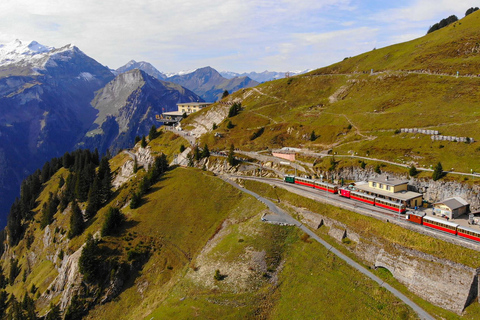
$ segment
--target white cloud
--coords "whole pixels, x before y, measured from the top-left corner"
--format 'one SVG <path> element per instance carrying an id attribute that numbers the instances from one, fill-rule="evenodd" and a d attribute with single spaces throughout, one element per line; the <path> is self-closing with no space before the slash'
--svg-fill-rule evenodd
<path id="1" fill-rule="evenodd" d="M 424 34 L 431 22 L 458 12 L 459 8 L 463 11 L 474 5 L 474 1 L 458 0 L 415 0 L 400 4 L 382 3 L 382 7 L 378 7 L 378 1 L 366 0 L 226 0 L 222 1 L 206 0 L 184 0 L 178 1 L 156 0 L 65 0 L 3 0 L 0 4 L 0 43 L 19 38 L 23 40 L 35 40 L 46 45 L 59 47 L 72 42 L 90 56 L 111 67 L 118 67 L 131 59 L 149 61 L 162 71 L 176 71 L 184 69 L 193 69 L 208 65 L 224 70 L 245 71 L 271 69 L 283 70 L 315 68 L 373 48 L 376 44 L 385 45 Z"/>

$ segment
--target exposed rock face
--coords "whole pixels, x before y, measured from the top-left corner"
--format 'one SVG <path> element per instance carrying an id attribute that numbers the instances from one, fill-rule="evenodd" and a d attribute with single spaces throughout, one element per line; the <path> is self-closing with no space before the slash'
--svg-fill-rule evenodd
<path id="1" fill-rule="evenodd" d="M 69 256 L 64 258 L 61 266 L 58 271 L 59 273 L 58 275 L 49 287 L 49 291 L 48 289 L 41 297 L 50 300 L 57 296 L 61 294 L 60 303 L 60 307 L 63 311 L 67 307 L 76 291 L 77 291 L 82 279 L 82 275 L 79 270 L 79 264 L 78 264 L 83 248 L 83 246 Z"/>
<path id="2" fill-rule="evenodd" d="M 345 236 L 356 243 L 354 252 L 359 258 L 375 267 L 382 267 L 388 269 L 396 279 L 406 286 L 411 291 L 426 300 L 441 307 L 455 312 L 459 314 L 477 297 L 478 285 L 478 270 L 446 259 L 440 259 L 425 253 L 407 248 L 394 244 L 385 244 L 380 239 L 372 238 L 364 238 L 348 228 L 343 223 L 309 211 L 296 209 L 302 217 L 302 222 L 315 229 L 324 225 L 329 228 L 329 234 L 340 243 Z"/>
<path id="3" fill-rule="evenodd" d="M 123 151 L 131 156 L 131 159 L 127 160 L 120 168 L 118 173 L 111 184 L 117 189 L 132 177 L 134 176 L 134 166 L 135 158 L 137 161 L 137 167 L 143 166 L 147 171 L 154 162 L 154 158 L 151 152 L 150 147 L 143 148 L 139 146 L 138 149 L 130 151 Z"/>
<path id="4" fill-rule="evenodd" d="M 119 75 L 102 89 L 98 91 L 92 102 L 93 107 L 99 111 L 93 124 L 79 145 L 84 147 L 93 148 L 97 147 L 101 154 L 109 148 L 114 153 L 118 150 L 130 146 L 136 135 L 141 136 L 147 134 L 152 125 L 157 126 L 161 124 L 156 120 L 156 115 L 169 111 L 177 111 L 176 103 L 198 101 L 200 97 L 176 84 L 162 81 L 155 78 L 138 69 L 134 69 Z"/>

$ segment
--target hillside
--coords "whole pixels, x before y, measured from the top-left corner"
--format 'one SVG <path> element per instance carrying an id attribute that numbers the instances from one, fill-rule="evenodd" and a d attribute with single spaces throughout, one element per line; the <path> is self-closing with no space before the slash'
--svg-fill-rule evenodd
<path id="1" fill-rule="evenodd" d="M 480 55 L 473 50 L 459 50 L 472 45 L 472 37 L 480 31 L 480 16 L 477 11 L 456 23 L 416 40 L 377 50 L 353 57 L 332 66 L 316 70 L 307 74 L 270 82 L 230 95 L 226 101 L 236 101 L 242 104 L 242 111 L 237 115 L 222 122 L 215 131 L 202 137 L 202 142 L 219 149 L 226 149 L 231 143 L 245 150 L 262 150 L 279 148 L 284 146 L 302 148 L 309 151 L 342 155 L 359 155 L 371 160 L 370 165 L 375 159 L 391 161 L 400 164 L 429 168 L 440 161 L 445 168 L 467 173 L 480 171 L 477 160 L 480 150 L 478 143 L 459 142 L 461 137 L 468 137 L 480 141 L 479 113 L 478 113 L 480 77 L 464 75 L 474 73 L 475 66 L 480 62 Z M 401 128 L 414 128 L 439 131 L 440 135 L 453 137 L 448 141 L 433 141 L 431 135 L 418 133 L 402 133 Z M 186 128 L 193 128 L 200 122 L 205 126 L 205 121 L 200 121 L 210 110 L 205 110 L 185 121 Z M 231 106 L 224 104 L 210 108 L 227 110 Z M 329 169 L 317 162 L 319 171 Z M 233 129 L 226 128 L 229 121 L 234 125 Z M 259 137 L 253 134 L 262 129 L 262 133 Z M 456 78 L 456 70 L 460 70 L 460 76 Z"/>
<path id="2" fill-rule="evenodd" d="M 7 279 L 6 292 L 16 296 L 7 311 L 11 315 L 19 315 L 13 305 L 28 293 L 20 309 L 30 305 L 42 316 L 57 304 L 68 319 L 77 319 L 89 311 L 87 317 L 93 319 L 172 318 L 186 319 L 196 316 L 203 318 L 215 317 L 232 318 L 269 318 L 314 317 L 319 311 L 327 316 L 339 313 L 381 319 L 387 317 L 415 318 L 414 313 L 395 298 L 335 258 L 325 258 L 326 250 L 304 239 L 296 229 L 262 223 L 260 219 L 266 208 L 262 203 L 215 177 L 212 173 L 193 168 L 172 168 L 148 189 L 138 208 L 132 209 L 129 204 L 133 193 L 139 188 L 147 174 L 144 160 L 153 157 L 162 151 L 172 153 L 184 140 L 170 133 L 163 133 L 144 148 L 138 145 L 132 150 L 139 158 L 140 170 L 135 174 L 132 170 L 132 160 L 125 152 L 109 160 L 115 186 L 120 176 L 128 176 L 96 215 L 87 221 L 83 233 L 71 237 L 73 209 L 71 205 L 62 210 L 55 210 L 50 224 L 43 228 L 45 207 L 50 205 L 51 194 L 57 194 L 62 198 L 69 185 L 69 170 L 62 168 L 46 182 L 38 200 L 33 219 L 25 225 L 24 238 L 16 245 L 8 246 L 2 257 L 0 278 Z M 90 244 L 89 234 L 99 238 L 112 205 L 120 209 L 126 220 L 113 233 L 103 236 L 96 243 L 97 249 L 90 272 L 102 272 L 101 266 L 110 265 L 108 278 L 93 280 L 81 269 L 82 251 Z M 328 302 L 318 307 L 318 300 L 306 299 L 318 286 L 326 288 L 322 294 L 327 302 L 342 297 L 334 310 Z M 348 282 L 354 278 L 359 291 L 351 292 Z M 302 307 L 291 311 L 291 303 Z M 220 274 L 219 279 L 213 279 L 217 269 Z M 335 268 L 335 273 L 327 272 L 327 268 Z M 79 203 L 83 210 L 89 203 Z M 306 295 L 296 294 L 300 288 Z"/>

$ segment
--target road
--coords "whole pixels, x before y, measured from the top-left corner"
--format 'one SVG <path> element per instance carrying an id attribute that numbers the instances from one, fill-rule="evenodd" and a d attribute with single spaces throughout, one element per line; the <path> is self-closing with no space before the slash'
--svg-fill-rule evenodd
<path id="1" fill-rule="evenodd" d="M 366 276 L 371 279 L 390 292 L 409 306 L 416 312 L 421 319 L 435 319 L 419 306 L 403 294 L 385 282 L 368 270 L 344 254 L 322 239 L 300 222 L 293 218 L 285 211 L 277 206 L 271 201 L 255 193 L 240 186 L 225 176 L 222 179 L 236 188 L 255 197 L 259 201 L 267 205 L 270 211 L 272 211 L 274 215 L 278 215 L 289 224 L 294 225 L 298 227 L 312 238 L 324 246 L 329 251 Z"/>

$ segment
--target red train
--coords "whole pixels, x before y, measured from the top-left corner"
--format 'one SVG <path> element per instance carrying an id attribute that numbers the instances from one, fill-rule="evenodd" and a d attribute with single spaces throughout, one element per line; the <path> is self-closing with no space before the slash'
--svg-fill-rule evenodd
<path id="1" fill-rule="evenodd" d="M 406 219 L 411 222 L 422 225 L 426 227 L 431 228 L 454 235 L 471 240 L 480 242 L 480 231 L 470 228 L 462 226 L 456 223 L 444 220 L 440 218 L 417 214 L 411 213 L 406 214 Z"/>
<path id="2" fill-rule="evenodd" d="M 373 196 L 346 188 L 341 188 L 337 185 L 325 182 L 312 179 L 304 178 L 299 177 L 291 175 L 286 175 L 284 179 L 285 182 L 297 184 L 309 187 L 320 190 L 326 191 L 333 194 L 339 194 L 344 197 L 363 202 L 371 205 L 380 207 L 391 210 L 398 213 L 406 213 L 406 208 L 404 204 Z"/>

